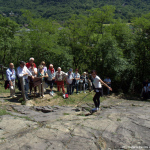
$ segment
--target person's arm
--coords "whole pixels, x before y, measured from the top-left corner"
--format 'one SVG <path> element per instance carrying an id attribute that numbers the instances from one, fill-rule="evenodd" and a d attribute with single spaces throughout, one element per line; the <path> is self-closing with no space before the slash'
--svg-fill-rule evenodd
<path id="1" fill-rule="evenodd" d="M 26 75 L 32 76 L 32 74 L 26 67 Z"/>
<path id="2" fill-rule="evenodd" d="M 34 68 L 34 74 L 37 75 L 37 68 Z"/>
<path id="3" fill-rule="evenodd" d="M 76 80 L 80 80 L 80 75 L 78 75 L 76 79 L 75 77 Z"/>
<path id="4" fill-rule="evenodd" d="M 53 72 L 52 78 L 54 81 L 55 77 L 55 68 L 54 70 L 54 74 Z"/>
<path id="5" fill-rule="evenodd" d="M 70 84 L 67 82 L 68 74 L 68 73 L 65 73 L 65 78 L 66 84 Z"/>
<path id="6" fill-rule="evenodd" d="M 104 82 L 100 79 L 99 80 L 102 84 L 108 88 L 109 88 L 110 91 L 112 91 L 112 88 L 110 87 Z"/>
<path id="7" fill-rule="evenodd" d="M 10 86 L 12 86 L 12 81 L 11 80 L 10 73 L 7 69 L 6 71 L 6 75 L 8 82 L 9 80 Z"/>
<path id="8" fill-rule="evenodd" d="M 47 71 L 46 73 L 45 71 L 45 76 L 43 77 L 48 77 Z"/>
<path id="9" fill-rule="evenodd" d="M 14 69 L 14 81 L 16 78 L 16 71 Z"/>
<path id="10" fill-rule="evenodd" d="M 57 77 L 57 71 L 55 74 L 55 80 L 57 81 L 58 80 Z"/>

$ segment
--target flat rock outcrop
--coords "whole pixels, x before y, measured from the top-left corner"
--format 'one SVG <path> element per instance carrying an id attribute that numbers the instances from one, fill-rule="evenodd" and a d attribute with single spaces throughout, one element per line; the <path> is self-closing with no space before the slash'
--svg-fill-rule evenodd
<path id="1" fill-rule="evenodd" d="M 93 114 L 88 111 L 91 109 L 92 104 L 87 104 L 75 107 L 57 106 L 43 106 L 45 107 L 35 106 L 31 107 L 22 105 L 23 106 L 12 105 L 7 107 L 8 111 L 11 115 L 6 115 L 0 116 L 0 149 L 3 150 L 88 150 L 129 149 L 150 149 L 150 102 L 126 100 L 120 99 L 107 99 L 101 103 L 101 110 Z"/>

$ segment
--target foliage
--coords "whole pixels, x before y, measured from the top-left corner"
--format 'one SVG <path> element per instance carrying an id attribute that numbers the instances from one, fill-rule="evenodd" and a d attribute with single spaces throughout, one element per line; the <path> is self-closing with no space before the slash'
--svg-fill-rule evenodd
<path id="1" fill-rule="evenodd" d="M 18 67 L 18 60 L 23 60 L 27 62 L 30 57 L 34 57 L 37 67 L 43 59 L 47 65 L 53 62 L 55 69 L 60 66 L 62 70 L 67 72 L 70 67 L 74 69 L 79 68 L 80 75 L 84 71 L 97 70 L 98 74 L 103 79 L 107 76 L 111 77 L 114 91 L 121 89 L 125 92 L 137 90 L 140 90 L 140 84 L 145 78 L 149 78 L 150 70 L 148 67 L 150 64 L 148 60 L 150 59 L 150 20 L 150 14 L 143 15 L 142 17 L 137 17 L 132 19 L 132 24 L 129 24 L 121 19 L 115 19 L 115 8 L 112 6 L 103 6 L 103 7 L 86 11 L 85 15 L 74 15 L 67 21 L 61 25 L 57 22 L 55 20 L 42 18 L 41 17 L 37 18 L 28 11 L 22 11 L 24 12 L 23 16 L 29 24 L 28 29 L 24 28 L 19 28 L 19 25 L 14 21 L 8 18 L 0 16 L 0 33 L 1 31 L 0 40 L 1 62 L 6 66 L 9 64 L 10 60 Z"/>
<path id="2" fill-rule="evenodd" d="M 6 15 L 10 17 L 18 23 L 23 24 L 27 23 L 23 16 L 21 16 L 22 12 L 19 10 L 23 9 L 31 11 L 36 17 L 40 17 L 41 16 L 45 18 L 50 18 L 55 19 L 61 21 L 67 20 L 71 18 L 72 14 L 80 15 L 85 14 L 87 10 L 91 10 L 93 8 L 100 8 L 107 5 L 112 5 L 116 7 L 115 14 L 115 18 L 120 18 L 125 19 L 130 22 L 133 17 L 138 17 L 142 15 L 140 14 L 145 14 L 149 12 L 150 8 L 150 4 L 148 0 L 125 0 L 127 1 L 121 0 L 70 0 L 64 0 L 66 1 L 60 0 L 24 0 L 26 1 L 21 0 L 17 0 L 13 1 L 9 0 L 0 0 L 0 13 Z"/>

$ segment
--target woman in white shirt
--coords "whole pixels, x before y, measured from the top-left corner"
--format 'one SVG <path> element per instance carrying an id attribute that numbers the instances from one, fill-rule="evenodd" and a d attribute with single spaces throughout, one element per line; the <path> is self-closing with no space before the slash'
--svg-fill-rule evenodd
<path id="1" fill-rule="evenodd" d="M 110 87 L 105 83 L 101 80 L 99 76 L 97 76 L 97 74 L 95 70 L 94 69 L 91 73 L 93 80 L 93 82 L 95 89 L 96 94 L 94 95 L 93 99 L 95 106 L 95 108 L 91 110 L 95 111 L 99 110 L 100 102 L 100 96 L 103 96 L 102 84 L 108 88 L 109 88 L 110 91 L 112 91 L 112 88 Z"/>
<path id="2" fill-rule="evenodd" d="M 35 65 L 32 63 L 29 69 L 30 73 L 31 71 L 32 76 L 36 77 L 37 75 L 37 68 L 33 66 Z M 30 94 L 31 96 L 32 87 L 30 83 Z M 38 88 L 34 87 L 34 92 L 37 93 L 37 89 Z M 31 81 L 29 82 L 32 82 L 33 81 L 31 77 Z"/>

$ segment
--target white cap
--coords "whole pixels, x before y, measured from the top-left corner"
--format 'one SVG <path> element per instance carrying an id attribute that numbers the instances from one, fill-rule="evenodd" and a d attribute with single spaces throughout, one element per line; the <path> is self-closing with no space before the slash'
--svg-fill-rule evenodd
<path id="1" fill-rule="evenodd" d="M 32 56 L 29 60 L 29 61 L 33 60 L 34 62 L 34 58 Z"/>
<path id="2" fill-rule="evenodd" d="M 49 65 L 50 67 L 54 65 L 52 64 Z"/>

